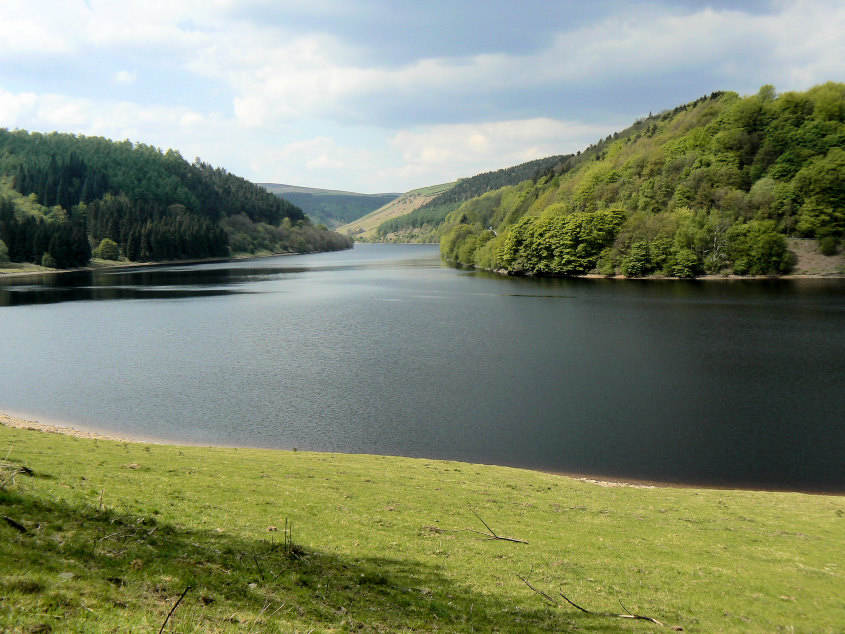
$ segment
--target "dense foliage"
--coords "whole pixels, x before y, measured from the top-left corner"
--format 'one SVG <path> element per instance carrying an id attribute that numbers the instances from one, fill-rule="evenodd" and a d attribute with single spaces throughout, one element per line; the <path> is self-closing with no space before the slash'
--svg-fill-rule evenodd
<path id="1" fill-rule="evenodd" d="M 569 156 L 552 156 L 458 180 L 454 186 L 441 193 L 409 214 L 388 220 L 381 224 L 377 230 L 378 237 L 382 239 L 392 235 L 403 241 L 430 242 L 437 242 L 439 238 L 436 228 L 443 223 L 447 216 L 464 202 L 492 191 L 538 177 L 564 162 Z"/>
<path id="2" fill-rule="evenodd" d="M 246 180 L 197 160 L 191 165 L 174 150 L 163 151 L 147 145 L 59 133 L 44 134 L 0 129 L 0 237 L 7 248 L 9 260 L 66 268 L 85 265 L 93 254 L 108 260 L 123 257 L 133 261 L 155 261 L 228 256 L 233 252 L 253 253 L 259 249 L 273 251 L 306 251 L 350 246 L 346 238 L 314 229 L 302 210 Z M 256 242 L 249 232 L 242 240 L 234 226 L 270 234 L 272 238 Z"/>
<path id="3" fill-rule="evenodd" d="M 693 276 L 703 273 L 776 274 L 787 272 L 793 264 L 784 239 L 789 236 L 815 238 L 826 255 L 840 251 L 845 230 L 845 84 L 827 83 L 803 93 L 787 93 L 777 96 L 771 86 L 764 86 L 758 94 L 743 98 L 734 93 L 716 93 L 675 109 L 642 120 L 623 132 L 609 136 L 576 156 L 563 158 L 535 179 L 497 190 L 465 202 L 447 215 L 441 231 L 441 251 L 450 259 L 470 265 L 516 273 L 577 274 L 595 270 L 601 274 Z"/>

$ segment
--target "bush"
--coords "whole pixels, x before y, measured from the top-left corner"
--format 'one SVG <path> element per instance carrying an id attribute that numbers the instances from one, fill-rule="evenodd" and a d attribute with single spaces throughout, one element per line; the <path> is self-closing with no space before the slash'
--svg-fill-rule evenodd
<path id="1" fill-rule="evenodd" d="M 0 240 L 0 263 L 5 263 L 9 262 L 9 254 L 7 245 L 4 241 Z"/>
<path id="2" fill-rule="evenodd" d="M 672 274 L 677 277 L 682 278 L 692 278 L 699 274 L 701 269 L 701 265 L 697 256 L 692 250 L 685 248 L 681 248 L 676 254 L 674 258 L 674 264 L 672 267 Z"/>
<path id="3" fill-rule="evenodd" d="M 819 242 L 821 252 L 823 255 L 830 256 L 835 255 L 837 251 L 837 241 L 835 237 L 830 235 L 828 235 L 821 238 Z M 2 257 L 1 248 L 0 249 L 0 258 Z"/>
<path id="4" fill-rule="evenodd" d="M 98 256 L 102 259 L 116 261 L 120 259 L 120 250 L 118 244 L 109 238 L 104 238 L 100 243 L 96 251 Z"/>
<path id="5" fill-rule="evenodd" d="M 647 274 L 651 269 L 651 264 L 649 246 L 647 241 L 642 240 L 634 243 L 631 248 L 627 257 L 623 260 L 621 268 L 623 274 L 627 277 L 640 277 Z"/>
<path id="6" fill-rule="evenodd" d="M 42 257 L 41 265 L 48 268 L 57 268 L 57 263 L 54 257 L 49 253 L 45 252 Z"/>
<path id="7" fill-rule="evenodd" d="M 730 257 L 733 262 L 733 271 L 738 274 L 763 275 L 784 273 L 791 269 L 792 263 L 791 256 L 788 251 L 785 238 L 777 232 L 774 221 L 752 221 L 745 224 L 734 225 L 728 232 L 728 248 Z"/>

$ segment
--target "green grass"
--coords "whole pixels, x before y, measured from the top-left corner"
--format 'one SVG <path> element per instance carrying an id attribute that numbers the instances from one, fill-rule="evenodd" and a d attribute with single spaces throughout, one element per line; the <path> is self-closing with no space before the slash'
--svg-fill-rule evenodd
<path id="1" fill-rule="evenodd" d="M 191 587 L 167 623 L 167 632 L 418 631 L 666 631 L 653 623 L 588 615 L 569 607 L 548 606 L 519 580 L 518 574 L 549 594 L 563 593 L 593 611 L 636 611 L 688 632 L 743 631 L 842 632 L 845 618 L 845 498 L 784 493 L 656 488 L 605 488 L 566 477 L 514 469 L 433 460 L 261 450 L 182 447 L 87 440 L 0 426 L 0 484 L 0 573 L 0 631 L 157 632 L 186 587 Z M 464 528 L 484 530 L 473 509 L 500 535 L 527 540 L 528 544 L 488 540 Z M 285 543 L 285 522 L 292 526 L 293 548 Z M 32 470 L 9 478 L 20 465 Z"/>

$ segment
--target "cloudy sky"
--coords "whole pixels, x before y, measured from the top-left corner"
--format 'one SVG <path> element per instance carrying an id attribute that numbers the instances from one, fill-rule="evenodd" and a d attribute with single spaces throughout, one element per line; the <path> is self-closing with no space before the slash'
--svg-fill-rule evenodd
<path id="1" fill-rule="evenodd" d="M 587 1 L 337 0 L 0 0 L 0 127 L 97 135 L 177 149 L 190 161 L 196 156 L 251 180 L 365 192 L 400 192 L 546 156 L 574 152 L 644 116 L 722 89 L 750 95 L 769 82 L 780 92 L 805 89 L 827 80 L 845 81 L 845 3 L 841 0 Z"/>

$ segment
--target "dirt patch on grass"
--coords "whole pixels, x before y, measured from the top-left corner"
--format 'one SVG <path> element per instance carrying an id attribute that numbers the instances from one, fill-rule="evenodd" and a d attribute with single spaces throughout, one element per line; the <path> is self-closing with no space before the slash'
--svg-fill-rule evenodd
<path id="1" fill-rule="evenodd" d="M 845 252 L 830 256 L 826 256 L 821 253 L 818 242 L 813 239 L 789 238 L 787 240 L 789 250 L 795 254 L 796 258 L 795 266 L 792 272 L 793 275 L 834 276 L 845 276 Z"/>

